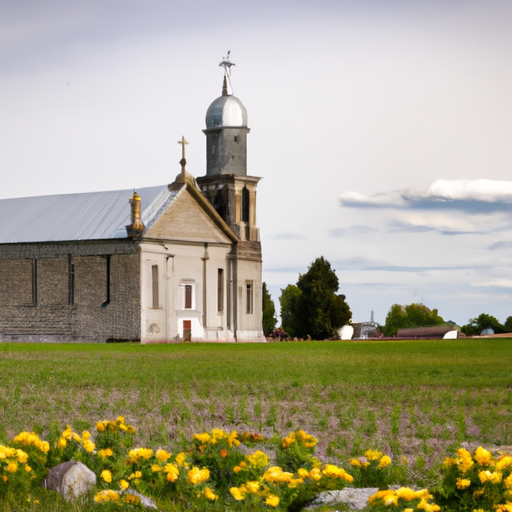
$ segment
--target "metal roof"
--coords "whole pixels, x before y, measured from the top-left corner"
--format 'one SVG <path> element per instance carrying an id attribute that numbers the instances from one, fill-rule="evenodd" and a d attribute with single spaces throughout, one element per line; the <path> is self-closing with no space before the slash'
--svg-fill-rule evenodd
<path id="1" fill-rule="evenodd" d="M 133 194 L 133 189 L 124 190 L 5 199 L 0 200 L 0 243 L 10 243 L 107 239 L 128 237 L 125 227 L 130 223 L 130 199 Z M 172 201 L 176 195 L 176 191 L 170 192 L 166 185 L 137 189 L 138 194 L 141 198 L 142 220 L 147 228 L 151 226 Z"/>

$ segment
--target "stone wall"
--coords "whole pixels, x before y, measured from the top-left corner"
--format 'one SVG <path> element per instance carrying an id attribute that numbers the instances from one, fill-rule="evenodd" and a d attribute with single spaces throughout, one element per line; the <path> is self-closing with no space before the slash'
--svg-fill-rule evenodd
<path id="1" fill-rule="evenodd" d="M 14 341 L 65 342 L 69 341 L 102 342 L 109 340 L 140 340 L 140 261 L 137 244 L 131 241 L 123 243 L 23 244 L 4 245 L 0 247 L 0 280 L 3 284 L 0 288 L 0 341 Z M 107 290 L 107 270 L 110 266 L 110 294 Z M 37 271 L 34 270 L 34 260 L 37 260 Z"/>

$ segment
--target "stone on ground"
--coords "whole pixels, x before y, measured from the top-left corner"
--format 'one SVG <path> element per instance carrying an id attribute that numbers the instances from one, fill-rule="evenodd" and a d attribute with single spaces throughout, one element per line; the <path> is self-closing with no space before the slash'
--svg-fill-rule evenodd
<path id="1" fill-rule="evenodd" d="M 61 494 L 64 498 L 69 499 L 81 496 L 91 491 L 96 483 L 96 474 L 80 462 L 72 460 L 58 465 L 51 469 L 42 484 L 46 489 L 55 491 Z"/>

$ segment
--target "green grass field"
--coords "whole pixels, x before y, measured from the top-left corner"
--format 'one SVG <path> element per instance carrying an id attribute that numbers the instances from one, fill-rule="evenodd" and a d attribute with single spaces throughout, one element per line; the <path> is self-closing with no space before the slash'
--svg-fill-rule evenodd
<path id="1" fill-rule="evenodd" d="M 96 421 L 122 415 L 138 429 L 137 442 L 141 445 L 172 448 L 195 433 L 216 427 L 261 432 L 268 436 L 301 428 L 319 438 L 318 454 L 323 458 L 342 462 L 371 448 L 379 449 L 391 455 L 403 455 L 409 459 L 409 478 L 420 486 L 436 479 L 437 465 L 461 443 L 496 445 L 512 445 L 512 339 L 472 339 L 448 341 L 318 342 L 234 345 L 222 344 L 180 344 L 153 346 L 130 344 L 89 345 L 73 344 L 0 344 L 0 436 L 12 437 L 25 428 L 43 435 L 55 420 L 63 427 L 68 423 L 78 430 L 93 428 Z"/>

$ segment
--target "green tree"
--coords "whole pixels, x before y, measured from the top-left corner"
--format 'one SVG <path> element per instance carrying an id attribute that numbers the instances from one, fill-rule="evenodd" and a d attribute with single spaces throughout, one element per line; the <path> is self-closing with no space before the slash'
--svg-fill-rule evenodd
<path id="1" fill-rule="evenodd" d="M 505 329 L 505 332 L 512 332 L 512 316 L 509 316 L 503 325 Z"/>
<path id="2" fill-rule="evenodd" d="M 490 315 L 482 313 L 477 317 L 469 320 L 468 324 L 461 327 L 462 332 L 467 335 L 477 335 L 481 334 L 484 330 L 488 329 L 492 329 L 496 333 L 502 333 L 507 332 L 507 329 L 494 317 Z"/>
<path id="3" fill-rule="evenodd" d="M 395 304 L 391 307 L 387 315 L 383 331 L 386 336 L 395 336 L 400 328 L 427 327 L 442 325 L 446 323 L 438 314 L 438 309 L 431 309 L 420 303 L 413 303 L 406 306 Z"/>
<path id="4" fill-rule="evenodd" d="M 329 262 L 321 256 L 313 262 L 306 273 L 299 276 L 297 286 L 301 292 L 298 302 L 298 321 L 297 325 L 301 338 L 309 335 L 314 339 L 324 339 L 337 335 L 337 330 L 350 321 L 352 315 L 344 295 L 336 294 L 339 288 L 339 281 Z"/>
<path id="5" fill-rule="evenodd" d="M 282 329 L 288 333 L 292 337 L 298 336 L 299 329 L 298 328 L 300 321 L 298 310 L 298 304 L 302 292 L 296 285 L 288 285 L 285 289 L 281 289 L 281 295 L 279 299 L 280 303 L 280 308 L 281 322 Z"/>
<path id="6" fill-rule="evenodd" d="M 265 282 L 263 282 L 262 287 L 262 301 L 263 323 L 263 329 L 265 336 L 268 336 L 275 328 L 277 320 L 275 316 L 275 306 L 270 294 L 269 293 Z"/>

